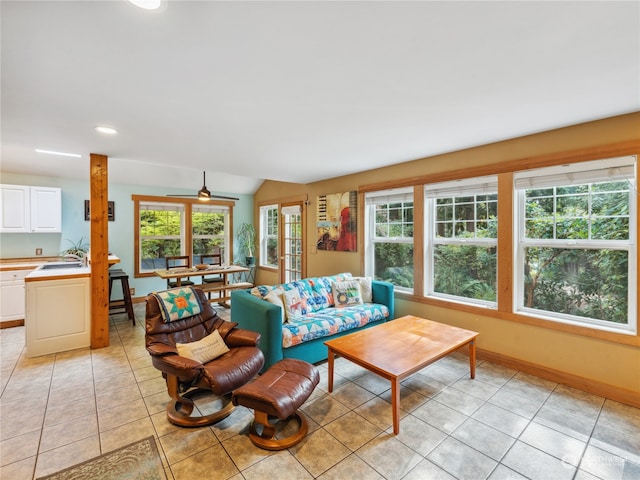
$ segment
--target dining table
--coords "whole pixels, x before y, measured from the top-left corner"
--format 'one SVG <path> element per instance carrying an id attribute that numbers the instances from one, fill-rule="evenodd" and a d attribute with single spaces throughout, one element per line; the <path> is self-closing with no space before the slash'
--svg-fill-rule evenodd
<path id="1" fill-rule="evenodd" d="M 222 281 L 213 283 L 196 283 L 193 287 L 201 289 L 207 293 L 210 302 L 220 304 L 228 308 L 229 304 L 231 291 L 239 289 L 253 288 L 253 284 L 243 280 L 250 270 L 248 267 L 241 265 L 230 265 L 226 266 L 212 265 L 206 268 L 188 267 L 183 268 L 161 269 L 154 270 L 154 274 L 163 279 L 167 280 L 171 279 L 176 281 L 178 288 L 183 280 L 192 277 L 200 277 L 220 275 Z M 212 298 L 211 293 L 215 293 L 218 295 Z"/>

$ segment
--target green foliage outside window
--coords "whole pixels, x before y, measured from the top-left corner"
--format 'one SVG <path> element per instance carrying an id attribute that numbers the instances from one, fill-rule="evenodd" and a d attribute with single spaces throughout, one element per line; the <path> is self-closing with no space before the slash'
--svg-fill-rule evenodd
<path id="1" fill-rule="evenodd" d="M 525 270 L 524 307 L 624 324 L 628 323 L 628 251 L 594 246 L 585 248 L 565 246 L 532 246 L 525 248 Z M 533 190 L 526 191 L 525 238 L 543 241 L 566 240 L 606 241 L 629 240 L 629 182 L 609 182 L 603 183 Z"/>
<path id="2" fill-rule="evenodd" d="M 161 209 L 157 210 L 151 209 L 140 209 L 140 244 L 143 269 L 165 268 L 165 257 L 170 256 L 181 255 L 182 250 L 182 222 L 183 212 L 179 210 Z M 215 247 L 224 247 L 224 233 L 225 217 L 224 213 L 198 210 L 193 212 L 192 217 L 193 238 L 192 253 L 194 257 L 194 263 L 198 263 L 200 255 L 213 252 Z"/>
<path id="3" fill-rule="evenodd" d="M 414 227 L 413 222 L 413 202 L 397 202 L 375 206 L 375 230 L 374 253 L 374 279 L 391 282 L 396 286 L 410 289 L 414 287 L 413 242 Z"/>
<path id="4" fill-rule="evenodd" d="M 459 197 L 435 198 L 435 238 L 430 240 L 435 243 L 433 249 L 433 290 L 437 293 L 490 302 L 497 302 L 497 257 L 495 243 L 497 236 L 497 193 L 482 195 L 470 195 Z M 485 240 L 493 240 L 489 245 Z"/>

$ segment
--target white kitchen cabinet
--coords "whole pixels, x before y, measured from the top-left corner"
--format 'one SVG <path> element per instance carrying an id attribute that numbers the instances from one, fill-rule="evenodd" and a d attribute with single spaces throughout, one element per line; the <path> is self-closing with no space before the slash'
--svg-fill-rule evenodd
<path id="1" fill-rule="evenodd" d="M 20 270 L 0 271 L 0 322 L 15 320 L 23 320 L 25 317 L 25 278 L 32 270 Z"/>
<path id="2" fill-rule="evenodd" d="M 61 233 L 61 188 L 13 185 L 2 184 L 0 188 L 0 232 L 7 233 Z"/>
<path id="3" fill-rule="evenodd" d="M 30 232 L 30 186 L 4 184 L 0 186 L 0 232 Z"/>
<path id="4" fill-rule="evenodd" d="M 70 278 L 64 276 L 47 280 L 30 281 L 31 277 L 26 281 L 26 316 L 25 320 L 26 340 L 26 356 L 31 357 L 90 346 L 91 311 L 90 298 L 90 279 L 87 275 Z"/>
<path id="5" fill-rule="evenodd" d="M 54 233 L 61 232 L 61 189 L 52 187 L 36 187 L 32 186 L 30 189 L 30 231 L 38 233 Z"/>

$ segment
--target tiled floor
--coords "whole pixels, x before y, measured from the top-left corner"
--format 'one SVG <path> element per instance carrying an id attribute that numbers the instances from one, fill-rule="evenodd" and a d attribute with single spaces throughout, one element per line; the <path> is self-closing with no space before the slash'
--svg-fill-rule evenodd
<path id="1" fill-rule="evenodd" d="M 560 479 L 640 479 L 640 410 L 487 362 L 479 362 L 476 380 L 468 380 L 468 360 L 463 354 L 447 357 L 403 382 L 401 394 L 402 416 L 400 435 L 392 435 L 389 383 L 340 358 L 336 362 L 336 388 L 333 394 L 327 394 L 326 364 L 319 365 L 322 381 L 302 409 L 310 420 L 310 432 L 303 442 L 285 451 L 271 452 L 253 447 L 246 434 L 253 413 L 242 406 L 217 426 L 186 430 L 167 423 L 165 409 L 168 398 L 163 381 L 144 348 L 144 304 L 136 304 L 137 326 L 133 328 L 123 315 L 115 316 L 111 326 L 111 346 L 93 351 L 86 349 L 29 359 L 23 355 L 24 327 L 0 330 L 1 365 L 0 390 L 0 478 L 8 480 L 32 479 L 42 476 L 153 434 L 157 437 L 168 479 L 349 479 Z"/>

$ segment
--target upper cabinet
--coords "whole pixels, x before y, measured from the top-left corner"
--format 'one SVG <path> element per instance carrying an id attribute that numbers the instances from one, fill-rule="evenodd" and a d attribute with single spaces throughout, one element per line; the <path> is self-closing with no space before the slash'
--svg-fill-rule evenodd
<path id="1" fill-rule="evenodd" d="M 61 189 L 53 187 L 44 187 L 2 184 L 0 188 L 0 232 L 7 233 L 12 232 L 31 233 L 61 233 Z"/>

